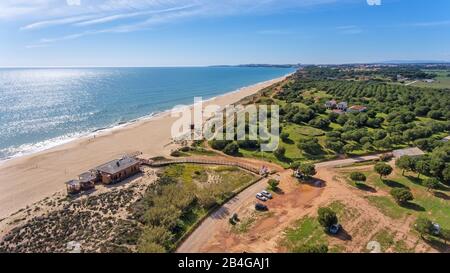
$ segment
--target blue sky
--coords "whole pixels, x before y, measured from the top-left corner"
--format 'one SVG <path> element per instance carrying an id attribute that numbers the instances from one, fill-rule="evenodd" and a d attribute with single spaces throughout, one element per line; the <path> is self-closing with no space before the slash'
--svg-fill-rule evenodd
<path id="1" fill-rule="evenodd" d="M 176 66 L 257 63 L 336 63 L 369 62 L 392 60 L 450 60 L 450 1 L 445 0 L 225 0 L 0 0 L 0 66 Z"/>

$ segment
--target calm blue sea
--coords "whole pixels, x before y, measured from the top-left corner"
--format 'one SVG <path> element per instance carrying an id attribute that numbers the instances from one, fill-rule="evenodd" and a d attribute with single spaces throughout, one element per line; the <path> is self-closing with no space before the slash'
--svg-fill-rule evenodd
<path id="1" fill-rule="evenodd" d="M 146 116 L 169 109 L 178 104 L 192 104 L 194 96 L 202 96 L 205 100 L 243 87 L 278 77 L 295 71 L 287 68 L 213 67 L 190 67 L 188 68 L 78 68 L 0 69 L 0 160 L 18 156 L 49 148 L 94 131 L 112 127 Z"/>

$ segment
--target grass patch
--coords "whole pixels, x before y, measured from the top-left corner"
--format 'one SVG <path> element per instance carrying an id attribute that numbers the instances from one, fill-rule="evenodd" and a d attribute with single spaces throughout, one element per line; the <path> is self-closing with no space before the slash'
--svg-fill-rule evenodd
<path id="1" fill-rule="evenodd" d="M 394 237 L 392 233 L 385 229 L 382 230 L 376 234 L 374 236 L 371 240 L 371 241 L 375 241 L 379 243 L 380 243 L 382 252 L 386 252 L 391 246 L 395 244 Z"/>
<path id="2" fill-rule="evenodd" d="M 232 232 L 240 234 L 247 233 L 250 229 L 253 224 L 259 219 L 269 217 L 273 215 L 273 212 L 252 212 L 250 216 L 243 219 L 239 221 L 234 225 L 231 227 Z"/>
<path id="3" fill-rule="evenodd" d="M 402 210 L 406 210 L 406 212 L 425 216 L 439 223 L 443 228 L 450 228 L 450 203 L 447 198 L 450 194 L 450 189 L 442 184 L 439 190 L 429 191 L 422 185 L 424 179 L 428 178 L 422 175 L 420 179 L 415 175 L 411 176 L 410 173 L 406 173 L 404 177 L 399 170 L 395 170 L 394 174 L 388 177 L 388 179 L 382 180 L 373 172 L 369 172 L 368 183 L 376 186 L 384 191 L 389 192 L 394 187 L 400 187 L 409 188 L 412 192 L 414 196 L 414 199 L 409 209 L 401 207 L 393 201 L 394 205 L 398 207 L 400 211 Z M 387 210 L 392 211 L 389 207 Z"/>
<path id="4" fill-rule="evenodd" d="M 165 167 L 160 175 L 159 181 L 151 185 L 144 195 L 132 208 L 134 218 L 141 222 L 144 230 L 139 236 L 138 250 L 142 252 L 161 252 L 172 251 L 177 245 L 180 239 L 193 230 L 196 226 L 212 209 L 221 204 L 230 197 L 238 190 L 249 185 L 257 177 L 236 167 L 211 166 L 190 164 L 176 164 Z"/>
<path id="5" fill-rule="evenodd" d="M 256 220 L 256 216 L 252 215 L 253 216 L 244 219 L 232 226 L 232 232 L 240 234 L 248 232 L 249 229 Z"/>
<path id="6" fill-rule="evenodd" d="M 352 220 L 360 216 L 360 214 L 357 210 L 357 209 L 349 207 L 343 204 L 342 202 L 338 201 L 333 201 L 329 206 L 336 214 L 339 220 L 339 222 L 344 223 Z"/>
<path id="7" fill-rule="evenodd" d="M 192 226 L 200 219 L 206 215 L 208 211 L 204 208 L 200 207 L 194 207 L 193 209 L 189 211 L 180 218 L 180 227 L 184 232 L 188 230 Z M 182 233 L 180 233 L 181 237 Z"/>
<path id="8" fill-rule="evenodd" d="M 296 222 L 294 227 L 286 230 L 285 235 L 284 243 L 290 251 L 294 251 L 298 247 L 306 245 L 310 245 L 327 244 L 327 236 L 322 228 L 318 222 L 316 218 L 310 217 L 304 217 Z"/>
<path id="9" fill-rule="evenodd" d="M 366 196 L 366 197 L 371 204 L 379 209 L 385 215 L 394 219 L 400 219 L 404 217 L 408 214 L 411 213 L 406 210 L 406 209 L 399 206 L 394 200 L 387 196 Z"/>
<path id="10" fill-rule="evenodd" d="M 213 156 L 218 155 L 220 154 L 214 151 L 201 148 L 199 149 L 193 149 L 188 152 L 185 153 L 188 155 L 192 155 L 209 156 Z"/>
<path id="11" fill-rule="evenodd" d="M 450 88 L 450 78 L 448 75 L 450 74 L 450 70 L 425 70 L 426 72 L 431 73 L 437 74 L 437 77 L 436 77 L 434 82 L 430 83 L 422 82 L 424 81 L 419 81 L 413 84 L 412 86 L 422 87 L 435 88 L 439 88 L 437 89 L 444 88 Z"/>
<path id="12" fill-rule="evenodd" d="M 413 249 L 409 248 L 405 242 L 401 240 L 395 240 L 395 233 L 394 233 L 387 229 L 383 229 L 377 233 L 372 237 L 370 241 L 375 241 L 379 243 L 381 247 L 381 252 L 386 252 L 405 253 L 409 253 L 413 252 Z"/>
<path id="13" fill-rule="evenodd" d="M 253 158 L 260 159 L 278 164 L 286 168 L 290 167 L 290 162 L 299 161 L 314 163 L 315 162 L 332 159 L 337 156 L 334 152 L 324 148 L 322 153 L 318 155 L 310 155 L 305 153 L 296 146 L 300 137 L 310 137 L 317 138 L 322 146 L 323 147 L 325 142 L 325 131 L 305 125 L 300 125 L 289 123 L 283 125 L 283 132 L 287 132 L 290 136 L 290 140 L 288 143 L 280 142 L 280 146 L 286 148 L 285 160 L 279 160 L 270 152 L 262 152 L 258 150 L 252 150 L 240 149 L 242 156 Z"/>
<path id="14" fill-rule="evenodd" d="M 208 177 L 206 172 L 206 168 L 203 166 L 192 164 L 175 164 L 167 167 L 164 172 L 167 176 L 179 179 L 179 180 L 188 185 L 192 184 L 194 180 L 202 182 L 206 182 Z"/>

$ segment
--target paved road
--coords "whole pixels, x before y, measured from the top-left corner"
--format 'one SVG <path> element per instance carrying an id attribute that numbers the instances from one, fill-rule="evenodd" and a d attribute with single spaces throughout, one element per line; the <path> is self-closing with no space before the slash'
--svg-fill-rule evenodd
<path id="1" fill-rule="evenodd" d="M 213 213 L 206 219 L 203 222 L 182 244 L 176 251 L 178 253 L 192 253 L 199 252 L 200 248 L 211 238 L 219 226 L 225 223 L 226 224 L 233 213 L 237 211 L 242 205 L 253 199 L 256 201 L 255 196 L 257 193 L 263 190 L 267 187 L 267 178 L 256 183 L 243 191 L 226 203 Z"/>
<path id="2" fill-rule="evenodd" d="M 179 247 L 176 252 L 181 253 L 195 253 L 200 251 L 201 246 L 205 244 L 213 235 L 216 230 L 222 225 L 227 223 L 232 214 L 238 210 L 242 206 L 252 200 L 256 201 L 255 194 L 263 190 L 267 187 L 267 179 L 263 179 L 245 190 L 229 201 L 208 217 Z M 378 159 L 380 154 L 372 155 L 323 162 L 315 164 L 316 168 L 330 167 L 334 167 L 346 165 L 358 162 L 368 161 L 369 160 Z"/>

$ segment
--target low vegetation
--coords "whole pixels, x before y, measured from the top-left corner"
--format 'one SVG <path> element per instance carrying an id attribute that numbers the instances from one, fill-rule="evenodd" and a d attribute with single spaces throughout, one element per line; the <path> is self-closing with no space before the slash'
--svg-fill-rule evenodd
<path id="1" fill-rule="evenodd" d="M 5 236 L 0 244 L 0 252 L 67 252 L 73 250 L 67 247 L 69 242 L 79 243 L 83 252 L 128 252 L 135 251 L 137 242 L 142 231 L 142 226 L 131 218 L 127 217 L 127 211 L 140 195 L 143 188 L 136 183 L 128 187 L 114 190 L 109 192 L 91 196 L 85 199 L 76 200 L 64 199 L 59 199 L 56 206 L 48 213 L 33 218 L 12 230 Z"/>
<path id="2" fill-rule="evenodd" d="M 413 215 L 417 217 L 425 216 L 438 224 L 444 229 L 450 229 L 450 205 L 448 201 L 450 194 L 450 187 L 437 177 L 430 177 L 423 175 L 419 177 L 416 173 L 413 173 L 412 168 L 402 169 L 398 167 L 387 177 L 380 180 L 379 174 L 374 171 L 365 172 L 367 178 L 366 185 L 376 190 L 379 194 L 366 196 L 368 201 L 386 215 L 395 219 L 401 219 Z M 396 166 L 399 166 L 401 162 L 406 162 L 405 157 L 397 160 Z M 420 161 L 422 157 L 416 157 L 413 161 Z M 432 159 L 433 154 L 425 156 Z M 430 173 L 426 175 L 434 175 Z"/>
<path id="3" fill-rule="evenodd" d="M 167 168 L 161 175 L 157 183 L 156 183 L 149 188 L 144 196 L 133 208 L 133 215 L 149 232 L 142 233 L 139 239 L 138 250 L 144 252 L 148 252 L 156 246 L 165 251 L 169 251 L 173 249 L 177 241 L 201 218 L 214 206 L 219 205 L 232 196 L 234 191 L 241 187 L 246 185 L 256 178 L 252 175 L 240 170 L 235 167 L 207 167 L 187 164 L 185 165 L 173 165 Z M 149 231 L 158 230 L 160 234 L 159 236 L 154 236 L 155 232 Z"/>
<path id="4" fill-rule="evenodd" d="M 328 231 L 328 230 L 331 226 L 336 224 L 338 223 L 338 219 L 335 212 L 330 208 L 328 207 L 320 207 L 318 211 L 318 220 L 320 224 L 324 229 Z"/>
<path id="5" fill-rule="evenodd" d="M 58 207 L 15 228 L 4 237 L 0 244 L 0 252 L 68 252 L 68 242 L 80 243 L 82 252 L 167 252 L 173 250 L 178 240 L 187 232 L 216 205 L 222 203 L 233 195 L 234 191 L 253 182 L 256 176 L 235 167 L 211 167 L 186 164 L 187 165 L 174 165 L 167 167 L 159 173 L 157 181 L 146 186 L 135 182 L 131 185 L 109 191 L 101 194 L 88 196 L 79 200 L 64 199 L 60 201 Z"/>

